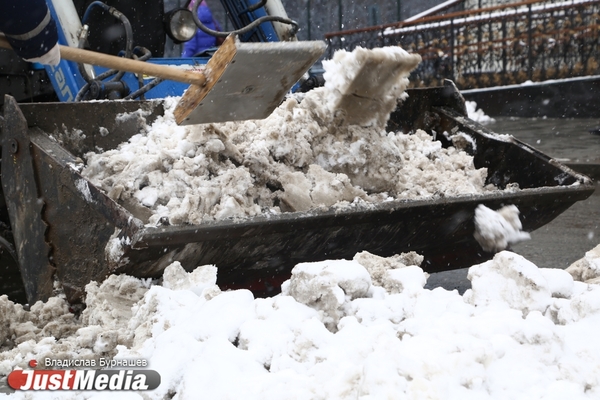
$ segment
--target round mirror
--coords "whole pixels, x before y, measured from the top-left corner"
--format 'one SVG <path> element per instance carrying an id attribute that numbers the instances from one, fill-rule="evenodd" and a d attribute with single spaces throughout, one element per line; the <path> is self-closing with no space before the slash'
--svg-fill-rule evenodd
<path id="1" fill-rule="evenodd" d="M 194 21 L 191 10 L 180 8 L 171 11 L 165 15 L 165 25 L 166 31 L 169 36 L 174 42 L 179 43 L 189 41 L 194 35 L 196 33 L 197 27 Z"/>

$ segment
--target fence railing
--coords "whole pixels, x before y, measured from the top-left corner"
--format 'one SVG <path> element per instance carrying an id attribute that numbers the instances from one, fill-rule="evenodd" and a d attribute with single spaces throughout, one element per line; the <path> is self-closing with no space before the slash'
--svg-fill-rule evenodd
<path id="1" fill-rule="evenodd" d="M 423 61 L 410 79 L 413 86 L 437 86 L 445 77 L 454 80 L 460 89 L 466 89 L 486 87 L 600 74 L 600 0 L 560 1 L 531 0 L 523 2 L 480 9 L 450 13 L 443 16 L 429 17 L 416 21 L 352 31 L 330 33 L 326 35 L 330 57 L 336 49 L 352 50 L 357 46 L 369 48 L 398 45 L 410 52 L 421 54 Z"/>

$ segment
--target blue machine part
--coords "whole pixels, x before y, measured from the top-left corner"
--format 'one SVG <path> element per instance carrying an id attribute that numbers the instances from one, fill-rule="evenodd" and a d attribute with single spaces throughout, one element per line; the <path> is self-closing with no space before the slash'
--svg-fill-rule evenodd
<path id="1" fill-rule="evenodd" d="M 273 26 L 272 22 L 264 22 L 257 28 L 261 33 L 262 41 L 267 42 L 272 42 L 279 41 L 278 36 Z M 253 12 L 249 13 L 251 16 L 251 21 L 253 21 L 264 16 L 268 16 L 264 8 L 261 7 Z M 249 6 L 256 4 L 260 2 L 260 0 L 249 0 L 244 2 Z"/>
<path id="2" fill-rule="evenodd" d="M 79 91 L 86 83 L 79 72 L 78 69 L 77 63 L 62 59 L 58 66 L 45 66 L 45 69 L 58 97 L 61 102 L 69 102 L 74 101 L 76 96 Z M 63 31 L 59 25 L 58 30 L 59 44 L 67 46 L 68 42 Z M 50 0 L 46 2 L 54 19 L 57 21 L 59 20 L 53 4 Z"/>
<path id="3" fill-rule="evenodd" d="M 87 84 L 79 71 L 77 63 L 63 59 L 58 66 L 44 66 L 45 69 L 58 97 L 61 102 L 70 102 L 74 101 L 78 93 Z M 229 11 L 236 29 L 241 28 L 247 24 L 267 14 L 263 7 L 250 12 L 246 8 L 260 2 L 260 0 L 223 0 L 225 6 L 234 7 Z M 190 84 L 169 81 L 164 81 L 159 84 L 144 94 L 146 99 L 162 98 L 172 96 L 181 96 Z M 245 41 L 249 40 L 267 42 L 279 41 L 278 36 L 271 22 L 265 22 L 241 37 L 240 40 Z M 152 58 L 147 61 L 157 64 L 175 66 L 175 67 L 187 65 L 191 68 L 196 65 L 207 64 L 209 57 L 195 57 L 193 58 Z M 122 79 L 132 92 L 140 88 L 137 76 L 132 73 L 125 73 Z M 58 27 L 59 43 L 62 45 L 68 45 L 65 33 Z M 53 17 L 58 21 L 57 13 L 51 1 L 46 1 Z M 108 69 L 95 66 L 94 70 L 97 76 Z M 149 83 L 154 77 L 144 77 L 144 84 Z"/>
<path id="4" fill-rule="evenodd" d="M 260 2 L 260 0 L 220 0 L 227 13 L 235 30 L 241 29 L 257 19 L 267 15 L 263 6 L 253 11 L 248 11 L 248 8 Z M 244 42 L 271 42 L 280 41 L 272 22 L 264 22 L 256 28 L 241 36 L 240 40 Z"/>
<path id="5" fill-rule="evenodd" d="M 173 96 L 181 96 L 190 84 L 165 80 L 144 94 L 145 99 L 155 99 Z M 202 66 L 208 62 L 209 58 L 201 57 L 193 58 L 152 58 L 147 61 L 155 64 L 178 67 L 187 66 L 191 69 Z M 132 92 L 136 91 L 139 87 L 138 77 L 132 73 L 125 73 L 122 79 Z M 100 67 L 95 67 L 95 71 L 99 74 L 104 72 L 108 69 Z M 154 78 L 149 76 L 144 78 L 144 84 L 150 83 Z"/>

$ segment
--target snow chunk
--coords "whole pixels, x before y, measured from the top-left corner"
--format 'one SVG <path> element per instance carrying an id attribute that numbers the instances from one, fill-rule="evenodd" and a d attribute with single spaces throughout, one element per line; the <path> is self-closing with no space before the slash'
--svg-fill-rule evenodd
<path id="1" fill-rule="evenodd" d="M 530 234 L 526 232 L 521 231 L 522 225 L 518 217 L 519 211 L 517 207 L 513 205 L 504 206 L 496 212 L 481 204 L 475 209 L 475 230 L 474 237 L 484 250 L 490 252 L 495 252 L 503 250 L 507 248 L 509 244 L 530 239 Z"/>
<path id="2" fill-rule="evenodd" d="M 482 124 L 486 124 L 495 122 L 495 119 L 485 114 L 483 110 L 477 108 L 477 103 L 473 101 L 465 101 L 465 104 L 467 111 L 468 118 L 473 120 Z"/>
<path id="3" fill-rule="evenodd" d="M 600 283 L 600 244 L 593 249 L 585 253 L 584 257 L 570 265 L 566 270 L 572 275 L 575 280 L 584 282 L 595 283 Z"/>
<path id="4" fill-rule="evenodd" d="M 165 269 L 163 275 L 163 287 L 174 290 L 189 290 L 200 296 L 204 294 L 205 290 L 213 291 L 215 289 L 217 277 L 217 268 L 213 265 L 202 266 L 195 268 L 192 272 L 188 273 L 184 270 L 179 261 L 174 262 Z"/>
<path id="5" fill-rule="evenodd" d="M 552 302 L 552 288 L 545 276 L 536 265 L 517 254 L 507 251 L 501 251 L 494 256 L 493 260 L 471 267 L 468 273 L 468 279 L 471 280 L 472 288 L 465 293 L 465 299 L 471 304 L 478 306 L 503 306 L 522 311 L 525 316 L 532 311 L 544 312 Z"/>
<path id="6" fill-rule="evenodd" d="M 405 291 L 415 291 L 423 288 L 429 275 L 423 272 L 420 266 L 424 258 L 415 252 L 405 253 L 386 258 L 382 257 L 363 251 L 355 255 L 354 259 L 366 268 L 371 276 L 374 285 L 383 287 L 387 293 L 393 294 Z"/>
<path id="7" fill-rule="evenodd" d="M 391 112 L 396 108 L 398 99 L 401 99 L 408 84 L 408 76 L 421 60 L 419 54 L 410 54 L 398 46 L 394 46 L 371 49 L 365 49 L 359 46 L 351 52 L 343 50 L 336 51 L 332 59 L 323 61 L 325 86 L 329 93 L 326 103 L 332 113 L 341 110 L 347 113 L 344 117 L 352 123 L 366 126 L 373 125 L 384 129 Z"/>
<path id="8" fill-rule="evenodd" d="M 88 182 L 87 180 L 83 179 L 79 179 L 75 181 L 75 183 L 76 187 L 85 200 L 89 203 L 93 203 L 94 201 L 92 197 Z"/>
<path id="9" fill-rule="evenodd" d="M 330 260 L 321 262 L 299 264 L 294 267 L 291 278 L 282 285 L 282 294 L 291 296 L 297 301 L 310 307 L 323 312 L 323 321 L 330 330 L 335 331 L 339 321 L 344 315 L 343 307 L 345 303 L 357 298 L 368 297 L 371 286 L 371 278 L 367 270 L 356 261 L 340 260 Z"/>
<path id="10" fill-rule="evenodd" d="M 82 314 L 82 323 L 87 326 L 98 326 L 103 329 L 97 331 L 92 330 L 91 336 L 93 343 L 93 351 L 102 353 L 114 350 L 118 344 L 131 344 L 132 336 L 130 332 L 121 330 L 122 326 L 127 324 L 132 317 L 132 306 L 141 300 L 148 289 L 148 282 L 125 275 L 111 275 L 101 284 L 90 282 L 86 287 L 86 295 L 85 299 L 86 307 Z"/>

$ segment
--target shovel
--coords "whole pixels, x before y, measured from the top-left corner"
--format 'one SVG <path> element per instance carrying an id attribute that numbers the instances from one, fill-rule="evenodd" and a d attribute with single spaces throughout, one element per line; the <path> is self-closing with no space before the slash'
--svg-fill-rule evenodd
<path id="1" fill-rule="evenodd" d="M 234 35 L 230 35 L 211 58 L 203 71 L 193 71 L 129 59 L 61 45 L 60 50 L 62 59 L 181 82 L 190 84 L 174 111 L 176 122 L 181 125 L 245 120 L 266 118 L 281 102 L 284 96 L 324 52 L 326 45 L 321 41 L 272 42 L 264 43 L 241 43 Z M 0 47 L 12 49 L 5 36 L 0 34 Z"/>

